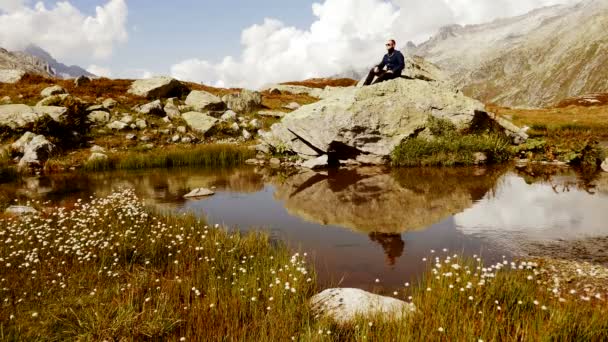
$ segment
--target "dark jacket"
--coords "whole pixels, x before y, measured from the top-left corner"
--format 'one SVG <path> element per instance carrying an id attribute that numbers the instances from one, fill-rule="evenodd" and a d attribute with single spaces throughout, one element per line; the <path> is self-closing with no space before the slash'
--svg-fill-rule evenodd
<path id="1" fill-rule="evenodd" d="M 403 54 L 399 51 L 395 50 L 392 55 L 386 54 L 383 58 L 381 64 L 377 65 L 381 70 L 386 66 L 388 70 L 392 70 L 391 71 L 399 76 L 405 67 L 405 60 Z"/>

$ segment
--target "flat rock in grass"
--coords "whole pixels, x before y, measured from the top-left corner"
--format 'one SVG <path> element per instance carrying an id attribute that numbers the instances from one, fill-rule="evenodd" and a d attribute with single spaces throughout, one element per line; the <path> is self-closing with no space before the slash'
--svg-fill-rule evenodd
<path id="1" fill-rule="evenodd" d="M 54 95 L 63 94 L 67 93 L 65 89 L 60 86 L 56 85 L 50 87 L 48 87 L 42 90 L 40 94 L 43 97 L 48 97 Z"/>
<path id="2" fill-rule="evenodd" d="M 107 109 L 111 109 L 115 108 L 118 104 L 119 103 L 115 100 L 111 98 L 108 98 L 102 102 L 102 106 Z"/>
<path id="3" fill-rule="evenodd" d="M 185 101 L 185 104 L 196 111 L 222 111 L 226 109 L 226 104 L 218 97 L 208 92 L 195 90 L 190 92 Z"/>
<path id="4" fill-rule="evenodd" d="M 193 198 L 206 197 L 214 195 L 215 193 L 214 191 L 204 188 L 198 188 L 193 190 L 189 193 L 185 195 L 184 194 L 184 198 Z"/>
<path id="5" fill-rule="evenodd" d="M 217 124 L 219 120 L 206 114 L 198 112 L 189 112 L 182 114 L 182 118 L 193 131 L 203 134 L 207 132 Z"/>
<path id="6" fill-rule="evenodd" d="M 5 211 L 5 213 L 13 215 L 21 216 L 22 215 L 31 215 L 36 214 L 39 212 L 37 210 L 31 207 L 27 206 L 23 206 L 13 205 L 14 206 L 9 206 Z"/>
<path id="7" fill-rule="evenodd" d="M 182 83 L 175 79 L 168 77 L 155 77 L 148 79 L 143 79 L 134 81 L 128 91 L 129 94 L 144 97 L 151 99 L 166 98 L 170 96 L 177 96 L 184 92 L 186 87 Z"/>
<path id="8" fill-rule="evenodd" d="M 87 115 L 87 118 L 90 123 L 99 124 L 104 124 L 108 123 L 110 119 L 110 115 L 108 112 L 104 111 L 93 111 Z"/>
<path id="9" fill-rule="evenodd" d="M 107 155 L 103 153 L 95 152 L 96 153 L 92 153 L 88 159 L 89 162 L 92 162 L 105 160 L 109 159 Z"/>
<path id="10" fill-rule="evenodd" d="M 127 129 L 129 127 L 128 124 L 121 121 L 114 121 L 106 126 L 110 129 L 113 130 L 118 130 L 118 131 Z"/>
<path id="11" fill-rule="evenodd" d="M 374 317 L 382 315 L 387 319 L 399 320 L 415 310 L 415 306 L 395 298 L 377 295 L 359 289 L 347 288 L 337 288 L 333 289 L 328 289 L 314 296 L 310 300 L 315 315 L 329 317 L 339 324 L 347 324 L 353 322 L 358 315 Z"/>

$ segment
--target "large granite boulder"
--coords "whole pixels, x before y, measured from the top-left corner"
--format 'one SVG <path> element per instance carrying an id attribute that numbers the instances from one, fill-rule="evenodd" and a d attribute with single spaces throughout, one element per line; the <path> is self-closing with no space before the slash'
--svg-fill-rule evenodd
<path id="1" fill-rule="evenodd" d="M 18 166 L 21 169 L 28 169 L 42 167 L 47 160 L 55 153 L 56 149 L 55 145 L 48 141 L 45 137 L 41 135 L 37 135 L 30 140 L 25 147 L 23 156 L 20 160 Z"/>
<path id="2" fill-rule="evenodd" d="M 323 99 L 315 103 L 303 106 L 283 118 L 281 122 L 272 126 L 271 131 L 262 133 L 262 140 L 272 148 L 296 153 L 307 160 L 327 154 L 331 163 L 341 159 L 354 159 L 367 164 L 379 164 L 387 162 L 392 151 L 407 138 L 417 136 L 422 133 L 430 138 L 431 134 L 427 126 L 430 117 L 446 120 L 454 124 L 457 129 L 465 130 L 484 122 L 491 122 L 490 126 L 502 131 L 517 143 L 524 141 L 528 137 L 519 128 L 504 119 L 499 119 L 487 112 L 484 105 L 478 101 L 465 96 L 439 74 L 433 77 L 432 70 L 422 77 L 422 68 L 404 72 L 412 78 L 400 78 L 370 86 L 345 88 L 333 92 Z"/>
<path id="3" fill-rule="evenodd" d="M 174 96 L 179 96 L 187 89 L 182 83 L 175 79 L 168 77 L 155 77 L 148 79 L 143 79 L 134 81 L 128 91 L 129 94 L 144 97 L 151 99 L 166 98 Z"/>
<path id="4" fill-rule="evenodd" d="M 48 116 L 54 121 L 58 123 L 64 123 L 67 119 L 68 108 L 51 106 L 38 106 L 32 107 L 21 104 L 12 104 L 10 105 L 0 105 L 0 126 L 4 126 L 14 130 L 28 129 L 38 121 Z"/>
<path id="5" fill-rule="evenodd" d="M 244 89 L 240 93 L 228 94 L 222 97 L 222 101 L 226 104 L 229 109 L 241 114 L 245 113 L 249 113 L 260 106 L 262 102 L 262 98 L 261 93 Z"/>
<path id="6" fill-rule="evenodd" d="M 203 134 L 207 132 L 217 124 L 219 120 L 213 117 L 203 113 L 191 111 L 186 113 L 182 114 L 182 118 L 193 131 Z"/>
<path id="7" fill-rule="evenodd" d="M 166 103 L 163 109 L 164 109 L 165 114 L 172 120 L 180 118 L 181 114 L 181 113 L 178 106 L 176 98 L 169 98 L 171 99 L 167 99 Z"/>
<path id="8" fill-rule="evenodd" d="M 190 92 L 185 101 L 185 104 L 191 108 L 196 111 L 224 111 L 226 108 L 226 104 L 218 97 L 208 92 L 204 91 L 195 91 Z"/>
<path id="9" fill-rule="evenodd" d="M 399 320 L 416 310 L 414 305 L 391 297 L 381 296 L 358 289 L 348 288 L 335 288 L 333 289 L 328 289 L 314 296 L 310 300 L 313 312 L 318 316 L 325 316 L 330 318 L 339 324 L 348 324 L 354 322 L 358 316 L 371 317 L 376 318 L 382 316 L 389 320 Z"/>
<path id="10" fill-rule="evenodd" d="M 24 70 L 14 69 L 0 69 L 0 83 L 15 83 L 21 80 L 26 73 Z"/>

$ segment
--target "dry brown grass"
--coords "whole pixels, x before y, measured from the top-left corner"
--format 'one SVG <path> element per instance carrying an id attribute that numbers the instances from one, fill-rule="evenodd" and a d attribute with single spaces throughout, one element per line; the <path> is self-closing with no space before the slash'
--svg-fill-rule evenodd
<path id="1" fill-rule="evenodd" d="M 239 92 L 243 89 L 237 88 L 220 88 L 212 87 L 207 85 L 189 82 L 183 82 L 188 88 L 192 90 L 205 91 L 210 93 L 219 97 L 223 97 L 225 95 Z"/>
<path id="2" fill-rule="evenodd" d="M 555 107 L 558 108 L 564 108 L 572 106 L 594 107 L 597 106 L 608 106 L 608 93 L 597 93 L 595 94 L 590 94 L 583 96 L 565 99 L 558 103 Z"/>
<path id="3" fill-rule="evenodd" d="M 296 81 L 280 83 L 286 85 L 294 85 L 303 86 L 311 88 L 319 88 L 323 89 L 327 86 L 334 87 L 348 87 L 356 85 L 358 81 L 348 78 L 335 79 L 321 78 L 315 78 L 302 81 Z"/>
<path id="4" fill-rule="evenodd" d="M 290 111 L 282 107 L 293 102 L 303 105 L 310 104 L 320 100 L 305 94 L 295 95 L 297 94 L 281 94 L 277 95 L 271 94 L 267 91 L 263 91 L 262 94 L 262 106 L 268 109 L 287 112 Z"/>

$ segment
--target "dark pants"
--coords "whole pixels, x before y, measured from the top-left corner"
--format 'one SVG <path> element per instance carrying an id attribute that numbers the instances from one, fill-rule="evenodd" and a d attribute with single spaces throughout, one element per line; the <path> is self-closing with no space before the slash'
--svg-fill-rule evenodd
<path id="1" fill-rule="evenodd" d="M 376 73 L 373 67 L 369 73 L 364 83 L 364 86 L 375 84 L 393 79 L 400 77 L 400 75 L 393 73 L 389 73 L 385 70 L 380 70 Z M 377 78 L 374 82 L 374 79 L 377 75 Z"/>

